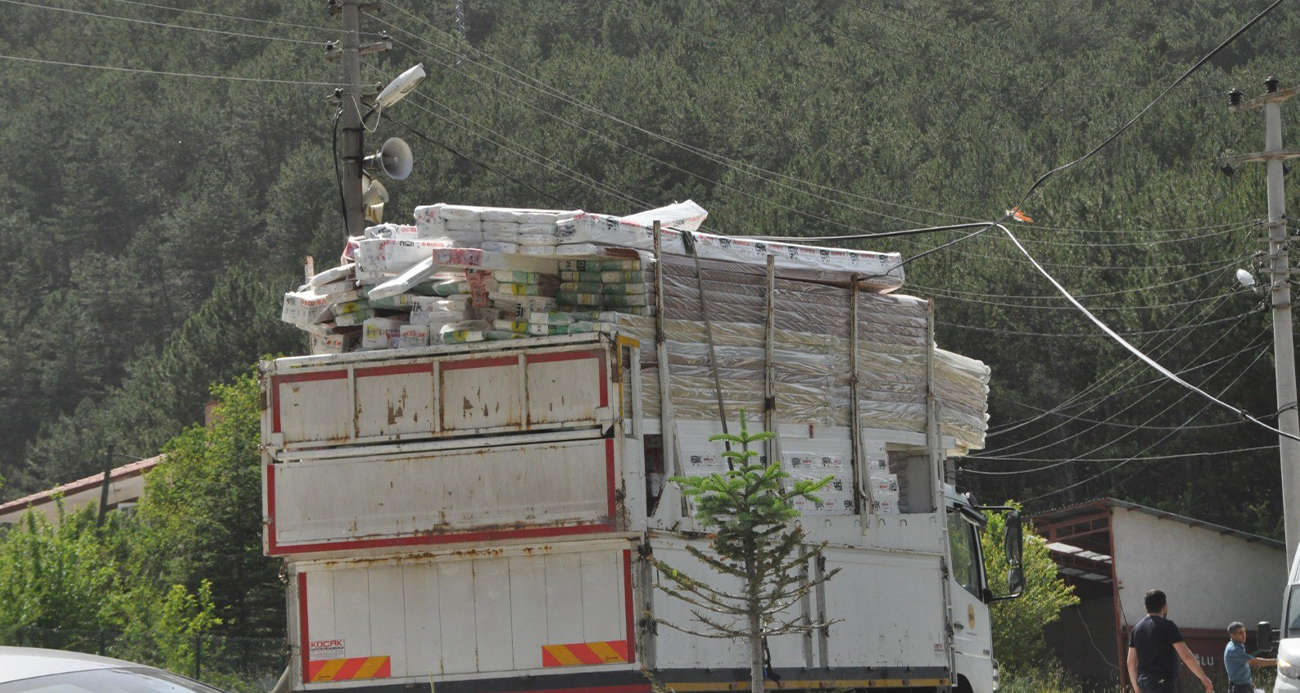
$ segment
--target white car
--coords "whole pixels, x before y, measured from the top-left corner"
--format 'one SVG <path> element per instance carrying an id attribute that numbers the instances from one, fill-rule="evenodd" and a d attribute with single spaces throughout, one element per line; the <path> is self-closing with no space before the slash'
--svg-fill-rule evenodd
<path id="1" fill-rule="evenodd" d="M 120 660 L 66 651 L 20 647 L 0 647 L 0 693 L 222 693 L 220 690 L 164 670 Z"/>

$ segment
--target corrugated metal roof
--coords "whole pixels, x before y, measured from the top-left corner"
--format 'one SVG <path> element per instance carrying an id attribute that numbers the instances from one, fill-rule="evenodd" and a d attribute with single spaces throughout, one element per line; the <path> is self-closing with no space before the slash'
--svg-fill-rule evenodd
<path id="1" fill-rule="evenodd" d="M 1192 527 L 1203 528 L 1227 536 L 1231 536 L 1252 543 L 1260 543 L 1267 546 L 1285 550 L 1284 542 L 1259 535 L 1230 528 L 1220 525 L 1126 501 L 1112 498 L 1099 498 L 1075 505 L 1065 506 L 1033 515 L 1031 519 L 1054 522 L 1066 522 L 1073 518 L 1080 517 L 1095 513 L 1099 509 L 1122 509 L 1139 512 L 1156 517 L 1182 523 Z"/>

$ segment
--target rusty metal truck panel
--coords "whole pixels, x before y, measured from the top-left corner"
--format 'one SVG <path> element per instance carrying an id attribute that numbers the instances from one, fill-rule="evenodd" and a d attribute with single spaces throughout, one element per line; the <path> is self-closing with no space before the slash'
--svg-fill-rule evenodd
<path id="1" fill-rule="evenodd" d="M 278 555 L 586 534 L 616 530 L 619 479 L 618 446 L 610 438 L 588 438 L 519 445 L 487 445 L 402 456 L 363 457 L 268 464 L 264 470 L 267 517 L 266 548 L 269 555 Z"/>
<path id="2" fill-rule="evenodd" d="M 611 378 L 608 369 L 608 346 L 594 336 L 582 341 L 557 342 L 530 340 L 530 349 L 506 348 L 490 351 L 443 348 L 377 356 L 368 361 L 361 354 L 283 359 L 264 365 L 266 400 L 263 425 L 265 442 L 274 455 L 285 450 L 406 441 L 499 433 L 526 432 L 597 426 L 610 421 Z"/>

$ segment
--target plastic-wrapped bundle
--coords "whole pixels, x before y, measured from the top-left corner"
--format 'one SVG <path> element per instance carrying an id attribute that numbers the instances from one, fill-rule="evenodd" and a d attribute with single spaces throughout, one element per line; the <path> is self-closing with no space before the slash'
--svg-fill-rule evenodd
<path id="1" fill-rule="evenodd" d="M 466 313 L 468 306 L 468 296 L 459 296 L 450 298 L 426 297 L 415 297 L 410 316 L 410 324 L 435 325 L 440 325 L 462 321 L 466 318 Z"/>
<path id="2" fill-rule="evenodd" d="M 367 320 L 363 323 L 362 348 L 368 350 L 397 348 L 400 336 L 400 331 L 405 322 L 395 319 L 375 317 Z"/>

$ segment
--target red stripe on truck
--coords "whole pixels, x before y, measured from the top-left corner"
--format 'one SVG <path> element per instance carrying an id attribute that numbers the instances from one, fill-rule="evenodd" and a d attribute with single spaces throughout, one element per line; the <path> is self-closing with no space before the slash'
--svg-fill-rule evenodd
<path id="1" fill-rule="evenodd" d="M 623 550 L 623 557 L 625 602 L 626 606 L 626 658 L 629 663 L 636 663 L 635 645 L 634 597 L 633 592 L 631 550 Z"/>
<path id="2" fill-rule="evenodd" d="M 499 540 L 504 539 L 527 538 L 587 534 L 613 531 L 615 527 L 612 517 L 608 522 L 593 524 L 530 528 L 498 531 L 471 532 L 437 535 L 425 535 L 368 540 L 352 540 L 269 547 L 268 555 L 285 555 L 351 549 L 383 548 Z"/>
<path id="3" fill-rule="evenodd" d="M 354 371 L 355 377 L 370 377 L 422 373 L 432 373 L 432 363 L 423 363 L 425 364 L 403 365 L 387 366 L 358 369 Z"/>
<path id="4" fill-rule="evenodd" d="M 309 663 L 309 648 L 310 642 L 308 632 L 307 585 L 307 577 L 306 573 L 299 572 L 297 576 L 298 593 L 297 597 L 300 635 L 299 644 L 301 659 L 301 667 L 303 682 L 308 684 L 311 680 L 311 675 Z"/>

